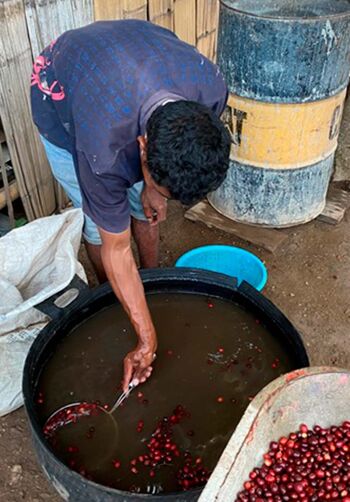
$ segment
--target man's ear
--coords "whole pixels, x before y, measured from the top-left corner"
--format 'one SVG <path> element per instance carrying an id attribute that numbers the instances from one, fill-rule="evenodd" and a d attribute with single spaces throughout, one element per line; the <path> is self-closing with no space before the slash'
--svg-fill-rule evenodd
<path id="1" fill-rule="evenodd" d="M 146 161 L 147 159 L 147 140 L 146 136 L 143 136 L 141 135 L 137 137 L 137 140 L 139 144 L 140 149 L 140 153 L 141 159 L 145 158 Z"/>
<path id="2" fill-rule="evenodd" d="M 141 166 L 144 178 L 144 180 L 147 185 L 151 184 L 151 179 L 148 168 L 147 159 L 147 138 L 144 136 L 139 136 L 138 135 L 137 140 L 139 144 L 140 152 Z"/>

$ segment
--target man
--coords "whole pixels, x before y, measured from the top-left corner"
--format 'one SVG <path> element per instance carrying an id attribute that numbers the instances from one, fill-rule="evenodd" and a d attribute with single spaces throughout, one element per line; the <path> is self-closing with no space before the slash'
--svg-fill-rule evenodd
<path id="1" fill-rule="evenodd" d="M 84 236 L 87 251 L 100 281 L 109 280 L 115 293 L 129 316 L 138 338 L 137 346 L 124 360 L 124 391 L 132 380 L 136 385 L 150 376 L 157 346 L 157 338 L 130 244 L 132 232 L 138 247 L 141 267 L 158 267 L 159 223 L 166 218 L 167 199 L 174 198 L 187 205 L 199 200 L 222 183 L 228 167 L 230 136 L 219 119 L 227 100 L 227 88 L 217 68 L 194 48 L 182 42 L 170 31 L 144 21 L 126 20 L 100 22 L 65 33 L 43 51 L 34 64 L 31 86 L 31 95 L 33 119 L 39 130 L 54 175 L 61 184 L 76 207 L 82 207 L 85 215 Z"/>

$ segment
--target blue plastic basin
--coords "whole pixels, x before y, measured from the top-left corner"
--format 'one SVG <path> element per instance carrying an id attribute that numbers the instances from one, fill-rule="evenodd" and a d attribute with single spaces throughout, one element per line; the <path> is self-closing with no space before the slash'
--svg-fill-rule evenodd
<path id="1" fill-rule="evenodd" d="M 267 281 L 268 274 L 265 266 L 260 259 L 253 254 L 241 248 L 232 246 L 222 245 L 208 245 L 190 250 L 178 259 L 175 266 L 180 267 L 197 268 L 225 274 L 229 276 L 237 278 L 238 285 L 244 280 L 259 291 L 263 289 Z"/>

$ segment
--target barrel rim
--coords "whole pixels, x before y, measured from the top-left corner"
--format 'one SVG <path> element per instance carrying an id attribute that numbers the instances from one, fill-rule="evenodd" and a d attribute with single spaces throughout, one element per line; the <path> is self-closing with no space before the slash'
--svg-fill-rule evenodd
<path id="1" fill-rule="evenodd" d="M 288 16 L 280 17 L 276 15 L 257 14 L 243 10 L 227 4 L 225 0 L 219 0 L 220 5 L 234 12 L 239 15 L 250 17 L 263 19 L 278 22 L 289 22 L 291 21 L 303 23 L 313 23 L 318 22 L 322 20 L 336 19 L 340 19 L 348 17 L 350 18 L 350 1 L 349 4 L 349 11 L 340 13 L 330 14 L 326 14 L 318 16 L 305 18 L 297 16 Z"/>

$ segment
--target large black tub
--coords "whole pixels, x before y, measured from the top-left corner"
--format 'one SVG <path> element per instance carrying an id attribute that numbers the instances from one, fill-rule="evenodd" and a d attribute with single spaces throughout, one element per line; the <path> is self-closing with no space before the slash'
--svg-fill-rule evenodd
<path id="1" fill-rule="evenodd" d="M 143 500 L 156 501 L 162 500 L 181 501 L 197 500 L 201 490 L 195 490 L 158 496 L 129 493 L 105 487 L 88 480 L 71 470 L 57 458 L 44 437 L 40 419 L 34 397 L 38 386 L 38 382 L 42 369 L 54 351 L 58 341 L 84 320 L 116 302 L 116 298 L 108 284 L 93 290 L 82 291 L 76 300 L 66 309 L 51 309 L 46 305 L 40 306 L 43 311 L 50 312 L 54 318 L 40 334 L 33 344 L 27 358 L 24 371 L 23 388 L 25 406 L 33 438 L 34 446 L 41 466 L 51 483 L 63 499 L 78 502 L 98 502 Z M 259 318 L 273 335 L 279 337 L 288 351 L 296 369 L 309 365 L 308 357 L 299 334 L 282 313 L 260 293 L 244 282 L 238 288 L 232 279 L 219 274 L 189 269 L 160 269 L 141 272 L 146 294 L 169 293 L 181 293 L 210 296 L 212 298 L 224 299 L 240 305 Z"/>

